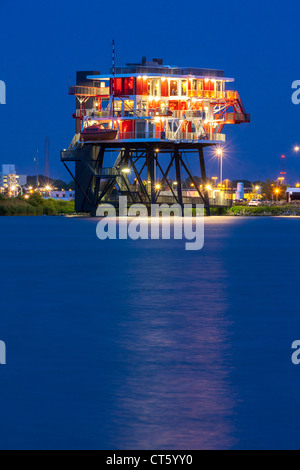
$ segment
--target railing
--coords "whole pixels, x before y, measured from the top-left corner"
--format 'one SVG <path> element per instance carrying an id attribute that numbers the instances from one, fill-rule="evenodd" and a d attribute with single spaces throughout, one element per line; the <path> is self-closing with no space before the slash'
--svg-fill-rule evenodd
<path id="1" fill-rule="evenodd" d="M 232 200 L 223 198 L 209 198 L 209 202 L 210 206 L 227 207 L 231 207 L 232 205 Z M 203 202 L 202 198 L 198 195 L 194 197 L 187 196 L 183 196 L 182 199 L 183 204 L 203 204 Z M 167 195 L 169 196 L 163 195 L 164 196 L 159 195 L 157 201 L 157 203 L 162 204 L 162 203 L 171 204 L 176 203 L 176 198 L 172 195 Z"/>
<path id="2" fill-rule="evenodd" d="M 138 118 L 153 118 L 157 117 L 174 118 L 176 119 L 181 118 L 185 119 L 194 118 L 200 118 L 204 120 L 207 118 L 206 112 L 202 110 L 193 109 L 185 110 L 171 110 L 167 108 L 164 110 L 158 109 L 150 109 L 147 111 L 136 110 L 134 111 L 125 111 L 123 114 L 119 111 L 115 111 L 115 118 L 133 117 Z M 85 113 L 86 117 L 96 118 L 107 117 L 111 117 L 111 114 L 109 110 L 105 110 L 99 111 L 96 109 L 88 109 Z M 242 120 L 245 115 L 246 119 L 250 119 L 250 114 L 232 113 L 227 113 L 228 119 L 232 119 L 233 114 L 234 115 Z M 78 118 L 81 116 L 78 108 L 76 111 L 76 117 Z M 245 122 L 250 122 L 246 120 Z"/>
<path id="3" fill-rule="evenodd" d="M 98 111 L 95 109 L 88 109 L 90 110 L 86 110 L 85 116 L 90 117 L 110 117 L 110 113 L 109 110 L 102 111 Z M 80 110 L 76 110 L 79 111 L 79 115 L 80 114 Z"/>
<path id="4" fill-rule="evenodd" d="M 250 121 L 250 114 L 234 113 L 226 113 L 225 116 L 225 123 L 232 124 L 249 123 Z"/>
<path id="5" fill-rule="evenodd" d="M 190 132 L 174 132 L 166 131 L 168 132 L 148 131 L 137 131 L 135 132 L 122 132 L 117 136 L 117 140 L 134 140 L 138 139 L 147 140 L 155 140 L 188 141 L 216 141 L 225 142 L 225 134 L 201 134 Z"/>
<path id="6" fill-rule="evenodd" d="M 72 150 L 62 150 L 61 153 L 61 159 L 62 161 L 70 158 L 72 153 Z"/>
<path id="7" fill-rule="evenodd" d="M 75 86 L 70 86 L 69 89 L 69 94 L 71 95 L 86 96 L 105 96 L 110 94 L 110 91 L 109 87 L 95 87 Z"/>
<path id="8" fill-rule="evenodd" d="M 213 133 L 207 134 L 201 134 L 190 132 L 167 132 L 166 137 L 167 140 L 182 141 L 180 140 L 192 141 L 190 140 L 201 141 L 216 141 L 225 142 L 225 138 L 226 138 L 224 134 L 211 134 Z"/>
<path id="9" fill-rule="evenodd" d="M 202 110 L 173 110 L 172 113 L 172 117 L 177 118 L 199 118 L 206 119 L 206 112 Z"/>
<path id="10" fill-rule="evenodd" d="M 80 133 L 76 133 L 73 138 L 68 148 L 68 151 L 74 150 L 73 149 L 76 144 L 80 139 Z"/>
<path id="11" fill-rule="evenodd" d="M 76 133 L 73 138 L 68 148 L 61 151 L 61 160 L 64 160 L 70 158 L 71 155 L 74 149 L 74 148 L 79 141 L 80 139 L 80 133 Z"/>
<path id="12" fill-rule="evenodd" d="M 119 176 L 121 173 L 122 172 L 118 169 L 114 167 L 108 167 L 106 168 L 102 168 L 101 172 L 101 176 Z"/>

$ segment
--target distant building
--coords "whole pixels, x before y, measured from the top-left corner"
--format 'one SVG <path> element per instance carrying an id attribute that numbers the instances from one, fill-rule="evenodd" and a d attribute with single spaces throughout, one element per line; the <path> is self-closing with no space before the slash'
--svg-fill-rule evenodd
<path id="1" fill-rule="evenodd" d="M 237 183 L 237 190 L 235 194 L 235 198 L 236 200 L 240 200 L 244 199 L 245 195 L 244 188 L 244 184 L 242 182 L 238 182 L 240 183 Z"/>
<path id="2" fill-rule="evenodd" d="M 65 200 L 70 201 L 75 199 L 75 191 L 64 191 L 52 190 L 50 193 L 50 198 L 54 199 L 59 200 Z M 45 198 L 48 199 L 49 197 L 46 196 Z"/>
<path id="3" fill-rule="evenodd" d="M 27 176 L 25 175 L 18 175 L 16 171 L 16 166 L 13 164 L 3 164 L 1 168 L 0 179 L 0 188 L 3 188 L 3 190 L 10 190 L 15 191 L 15 189 L 19 188 L 26 185 L 27 183 Z"/>
<path id="4" fill-rule="evenodd" d="M 2 174 L 5 175 L 12 174 L 16 174 L 16 166 L 13 164 L 3 164 L 2 167 Z"/>
<path id="5" fill-rule="evenodd" d="M 290 202 L 294 201 L 295 200 L 300 200 L 300 188 L 293 188 L 289 187 L 291 188 L 287 188 L 286 192 L 287 196 L 287 201 Z"/>

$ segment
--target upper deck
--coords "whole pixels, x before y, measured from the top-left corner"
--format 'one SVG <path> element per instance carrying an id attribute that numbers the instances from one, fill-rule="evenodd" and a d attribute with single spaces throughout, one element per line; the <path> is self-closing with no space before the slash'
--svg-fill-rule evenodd
<path id="1" fill-rule="evenodd" d="M 111 127 L 118 130 L 116 140 L 136 141 L 141 140 L 175 141 L 200 142 L 205 140 L 214 143 L 225 141 L 225 136 L 222 132 L 225 124 L 238 124 L 250 122 L 250 115 L 246 113 L 238 92 L 231 90 L 226 90 L 226 84 L 234 82 L 234 78 L 226 78 L 223 70 L 219 70 L 189 67 L 164 66 L 161 59 L 155 59 L 148 63 L 144 57 L 141 63 L 131 64 L 111 70 L 109 74 L 87 73 L 84 82 L 78 80 L 76 86 L 70 87 L 69 93 L 76 96 L 78 100 L 77 110 L 74 116 L 77 120 L 76 131 L 79 132 L 79 121 L 85 127 L 100 125 L 101 120 L 111 122 Z"/>

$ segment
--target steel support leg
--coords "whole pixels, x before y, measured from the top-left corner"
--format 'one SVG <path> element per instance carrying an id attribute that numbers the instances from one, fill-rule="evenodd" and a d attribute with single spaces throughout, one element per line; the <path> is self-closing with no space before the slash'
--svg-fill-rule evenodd
<path id="1" fill-rule="evenodd" d="M 155 204 L 156 200 L 155 181 L 155 165 L 154 150 L 151 146 L 148 151 L 147 160 L 149 161 L 147 162 L 148 168 L 148 181 L 150 181 L 150 186 L 151 204 Z"/>
<path id="2" fill-rule="evenodd" d="M 176 147 L 174 152 L 175 168 L 177 185 L 178 202 L 182 209 L 183 209 L 182 186 L 181 175 L 181 170 L 180 166 L 181 162 L 181 154 L 180 154 L 178 149 Z"/>
<path id="3" fill-rule="evenodd" d="M 207 215 L 210 216 L 210 207 L 209 196 L 208 192 L 206 188 L 207 182 L 206 170 L 205 166 L 204 153 L 202 145 L 198 150 L 199 150 L 199 157 L 201 173 L 202 182 L 203 182 L 205 188 L 204 193 L 204 198 L 206 202 L 205 206 Z"/>
<path id="4" fill-rule="evenodd" d="M 96 214 L 98 206 L 99 192 L 101 180 L 100 176 L 96 176 L 95 179 L 94 189 L 93 200 L 93 205 L 91 209 L 91 216 L 95 218 Z M 95 173 L 99 175 L 101 175 L 103 164 L 105 151 L 105 147 L 101 145 L 99 154 L 95 167 Z"/>

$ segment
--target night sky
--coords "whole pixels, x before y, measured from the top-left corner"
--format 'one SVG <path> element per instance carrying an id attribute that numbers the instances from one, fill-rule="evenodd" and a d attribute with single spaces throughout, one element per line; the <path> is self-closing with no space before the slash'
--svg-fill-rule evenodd
<path id="1" fill-rule="evenodd" d="M 7 105 L 0 105 L 0 163 L 16 163 L 19 173 L 31 175 L 35 173 L 34 155 L 39 148 L 42 174 L 44 172 L 45 136 L 50 138 L 50 176 L 70 180 L 60 160 L 60 149 L 68 147 L 74 133 L 73 113 L 76 98 L 68 96 L 69 75 L 75 84 L 75 70 L 100 70 L 105 73 L 111 65 L 111 39 L 115 38 L 117 65 L 140 60 L 142 56 L 163 58 L 165 64 L 224 69 L 226 77 L 234 77 L 236 82 L 230 87 L 238 90 L 252 119 L 252 124 L 224 127 L 227 134 L 227 158 L 224 162 L 224 177 L 231 179 L 247 178 L 253 180 L 278 177 L 281 169 L 280 155 L 285 154 L 288 181 L 292 184 L 300 178 L 300 154 L 293 153 L 293 146 L 300 143 L 300 106 L 292 105 L 292 81 L 300 79 L 299 62 L 299 1 L 275 2 L 253 0 L 249 2 L 236 1 L 192 2 L 175 1 L 165 2 L 155 0 L 151 2 L 84 2 L 76 0 L 41 2 L 36 0 L 8 2 L 1 0 L 1 43 L 0 80 L 5 80 L 7 88 Z M 216 163 L 210 161 L 208 175 L 218 174 Z"/>

